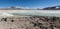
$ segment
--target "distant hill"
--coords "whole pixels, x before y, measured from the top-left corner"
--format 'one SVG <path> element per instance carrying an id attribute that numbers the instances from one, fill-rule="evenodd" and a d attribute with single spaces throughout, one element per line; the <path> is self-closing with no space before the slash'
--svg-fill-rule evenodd
<path id="1" fill-rule="evenodd" d="M 60 6 L 54 6 L 52 7 L 48 7 L 42 9 L 46 10 L 60 10 Z"/>

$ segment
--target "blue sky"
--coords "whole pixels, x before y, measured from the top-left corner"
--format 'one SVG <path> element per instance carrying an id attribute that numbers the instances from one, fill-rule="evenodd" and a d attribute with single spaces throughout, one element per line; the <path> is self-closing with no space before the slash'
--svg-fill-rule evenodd
<path id="1" fill-rule="evenodd" d="M 33 8 L 42 8 L 47 7 L 60 5 L 60 0 L 0 0 L 0 7 L 4 7 L 15 6 L 20 6 Z"/>

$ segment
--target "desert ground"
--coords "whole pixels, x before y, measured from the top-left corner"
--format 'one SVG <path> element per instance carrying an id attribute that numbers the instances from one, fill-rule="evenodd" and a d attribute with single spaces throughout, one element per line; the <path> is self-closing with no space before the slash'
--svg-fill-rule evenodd
<path id="1" fill-rule="evenodd" d="M 12 16 L 8 17 L 0 17 L 0 29 L 60 29 L 60 17 L 55 17 L 43 16 L 35 16 L 25 17 L 15 16 Z"/>

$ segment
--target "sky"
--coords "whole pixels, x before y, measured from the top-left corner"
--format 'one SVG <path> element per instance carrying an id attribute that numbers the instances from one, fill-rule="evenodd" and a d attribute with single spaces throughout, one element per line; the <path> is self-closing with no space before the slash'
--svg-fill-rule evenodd
<path id="1" fill-rule="evenodd" d="M 60 0 L 0 0 L 0 8 L 12 6 L 19 6 L 23 7 L 36 8 L 42 8 L 54 6 L 60 5 Z"/>

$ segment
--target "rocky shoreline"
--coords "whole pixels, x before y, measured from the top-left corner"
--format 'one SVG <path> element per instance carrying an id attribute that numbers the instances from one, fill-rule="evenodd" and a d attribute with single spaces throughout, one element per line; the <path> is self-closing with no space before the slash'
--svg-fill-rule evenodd
<path id="1" fill-rule="evenodd" d="M 43 16 L 37 16 L 25 17 L 17 17 L 13 16 L 15 17 L 0 17 L 0 29 L 60 29 L 60 17 L 55 17 Z"/>

